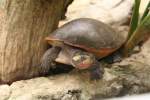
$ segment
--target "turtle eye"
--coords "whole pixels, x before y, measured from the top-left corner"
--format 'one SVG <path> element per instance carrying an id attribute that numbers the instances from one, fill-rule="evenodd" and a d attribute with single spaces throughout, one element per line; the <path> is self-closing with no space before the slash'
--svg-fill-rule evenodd
<path id="1" fill-rule="evenodd" d="M 75 56 L 72 58 L 72 59 L 77 62 L 78 61 L 80 61 L 82 57 L 79 55 Z"/>
<path id="2" fill-rule="evenodd" d="M 75 55 L 74 57 L 73 55 L 72 62 L 73 66 L 75 67 L 79 66 L 77 65 L 79 64 L 82 62 L 82 58 L 81 55 Z"/>
<path id="3" fill-rule="evenodd" d="M 75 54 L 77 55 L 73 56 L 72 61 L 73 66 L 80 69 L 85 69 L 89 67 L 90 67 L 93 62 L 92 56 L 90 54 L 86 53 L 81 53 L 83 54 L 79 53 L 81 54 Z"/>

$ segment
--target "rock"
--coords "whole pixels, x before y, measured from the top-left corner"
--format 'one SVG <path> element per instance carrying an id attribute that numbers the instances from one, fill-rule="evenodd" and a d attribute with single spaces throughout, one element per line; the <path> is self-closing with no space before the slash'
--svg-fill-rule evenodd
<path id="1" fill-rule="evenodd" d="M 105 73 L 103 79 L 98 81 L 90 81 L 88 76 L 87 76 L 86 72 L 73 72 L 69 74 L 65 74 L 48 77 L 42 77 L 28 80 L 24 80 L 16 82 L 13 83 L 10 87 L 11 91 L 12 91 L 9 99 L 7 100 L 88 100 L 92 99 L 93 100 L 96 98 L 112 97 L 117 96 L 124 94 L 123 95 L 130 93 L 130 94 L 137 93 L 142 93 L 148 91 L 150 88 L 150 83 L 147 81 L 149 80 L 147 72 L 141 73 L 144 71 L 140 68 L 136 71 L 132 69 L 131 71 L 130 67 L 120 66 L 122 67 L 114 67 L 110 69 L 105 68 Z M 150 67 L 145 67 L 145 70 L 149 71 Z M 140 66 L 133 66 L 138 68 Z M 139 71 L 140 69 L 140 73 L 136 73 Z M 132 74 L 134 73 L 135 75 Z"/>
<path id="2" fill-rule="evenodd" d="M 131 10 L 133 5 L 133 1 L 129 0 L 74 0 L 74 2 L 69 6 L 67 14 L 66 13 L 67 19 L 63 21 L 61 21 L 60 25 L 61 25 L 69 21 L 74 19 L 83 17 L 86 18 L 92 18 L 100 20 L 103 22 L 111 24 L 122 24 L 126 22 L 130 16 Z"/>
<path id="3" fill-rule="evenodd" d="M 10 89 L 8 85 L 0 85 L 0 100 L 7 100 L 9 97 L 11 93 Z"/>
<path id="4" fill-rule="evenodd" d="M 109 99 L 106 100 L 149 100 L 150 96 L 150 94 L 148 92 L 147 94 L 135 95 L 131 96 L 121 97 Z M 98 99 L 97 98 L 97 100 L 98 100 Z"/>

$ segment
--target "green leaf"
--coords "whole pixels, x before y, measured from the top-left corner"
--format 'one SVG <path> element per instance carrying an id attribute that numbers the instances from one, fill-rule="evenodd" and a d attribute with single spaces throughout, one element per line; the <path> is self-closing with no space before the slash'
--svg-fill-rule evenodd
<path id="1" fill-rule="evenodd" d="M 135 0 L 135 3 L 132 16 L 130 24 L 130 28 L 128 33 L 128 37 L 127 40 L 129 40 L 129 39 L 133 33 L 136 29 L 138 25 L 139 17 L 139 9 L 141 0 Z"/>
<path id="2" fill-rule="evenodd" d="M 125 56 L 129 56 L 127 55 L 132 51 L 135 46 L 142 42 L 144 43 L 149 37 L 150 39 L 150 13 L 148 13 L 140 24 L 135 31 L 128 41 L 126 43 L 124 47 L 124 51 L 123 51 Z"/>
<path id="3" fill-rule="evenodd" d="M 150 8 L 150 0 L 145 10 L 140 22 L 148 15 Z"/>

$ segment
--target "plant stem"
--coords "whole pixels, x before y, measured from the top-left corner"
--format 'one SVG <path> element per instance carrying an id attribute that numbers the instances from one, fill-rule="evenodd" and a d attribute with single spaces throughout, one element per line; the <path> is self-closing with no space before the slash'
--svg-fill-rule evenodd
<path id="1" fill-rule="evenodd" d="M 137 28 L 133 34 L 130 38 L 126 43 L 124 46 L 123 51 L 125 56 L 128 56 L 129 54 L 135 46 L 142 42 L 145 42 L 150 36 L 150 14 L 148 14 L 143 20 L 139 26 Z"/>

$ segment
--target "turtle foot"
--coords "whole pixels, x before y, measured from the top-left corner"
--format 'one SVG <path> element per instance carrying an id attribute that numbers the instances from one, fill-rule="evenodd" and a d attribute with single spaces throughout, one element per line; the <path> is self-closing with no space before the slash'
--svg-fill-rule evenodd
<path id="1" fill-rule="evenodd" d="M 96 64 L 89 69 L 90 72 L 90 76 L 91 80 L 98 80 L 102 78 L 104 73 L 104 69 L 103 68 L 100 64 L 101 63 L 98 63 Z"/>
<path id="2" fill-rule="evenodd" d="M 123 58 L 120 51 L 117 51 L 112 54 L 108 56 L 103 59 L 104 61 L 110 64 L 117 62 L 121 62 Z"/>

